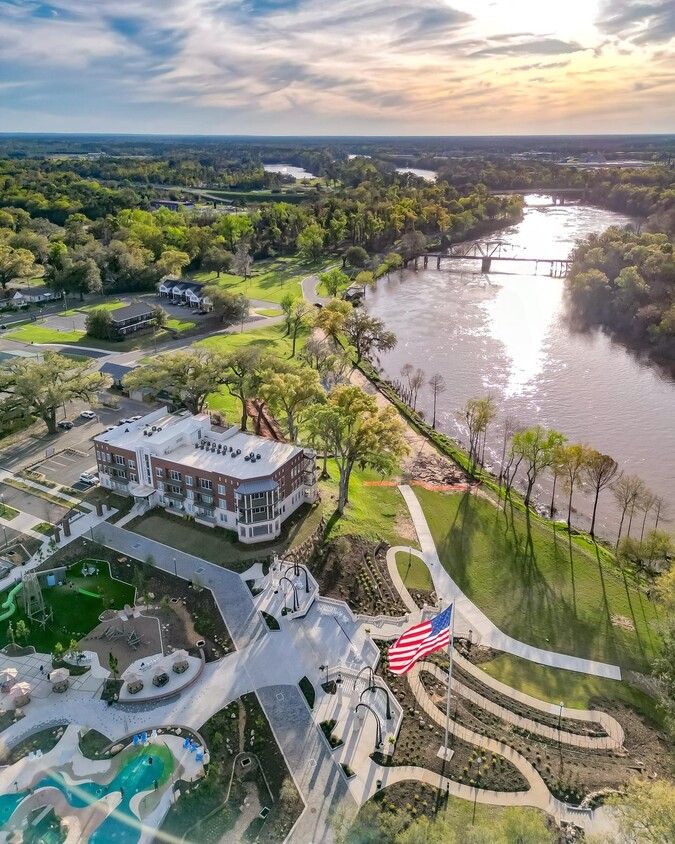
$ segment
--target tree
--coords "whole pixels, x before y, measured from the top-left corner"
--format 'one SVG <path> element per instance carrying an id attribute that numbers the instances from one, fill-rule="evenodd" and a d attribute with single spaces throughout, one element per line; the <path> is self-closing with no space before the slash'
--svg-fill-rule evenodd
<path id="1" fill-rule="evenodd" d="M 466 425 L 469 437 L 469 460 L 472 473 L 477 463 L 481 461 L 481 456 L 484 446 L 488 428 L 496 416 L 497 412 L 496 403 L 494 397 L 489 396 L 482 398 L 469 398 L 464 407 L 457 415 L 458 419 Z"/>
<path id="2" fill-rule="evenodd" d="M 231 395 L 237 398 L 242 404 L 241 430 L 246 431 L 248 418 L 246 408 L 247 399 L 254 397 L 259 385 L 258 377 L 261 370 L 268 369 L 267 362 L 260 347 L 255 345 L 248 345 L 232 352 L 224 358 L 223 365 L 225 370 L 224 383 Z"/>
<path id="3" fill-rule="evenodd" d="M 675 839 L 675 785 L 665 780 L 644 780 L 636 779 L 631 781 L 620 796 L 612 797 L 610 802 L 617 814 L 619 830 L 618 844 L 671 844 Z"/>
<path id="4" fill-rule="evenodd" d="M 165 327 L 168 323 L 168 314 L 161 306 L 157 305 L 152 307 L 153 319 L 153 324 L 155 329 L 159 328 L 160 329 Z"/>
<path id="5" fill-rule="evenodd" d="M 292 345 L 291 358 L 295 357 L 297 338 L 301 327 L 307 322 L 312 307 L 307 302 L 302 299 L 297 299 L 294 303 L 289 317 L 288 322 L 292 339 Z"/>
<path id="6" fill-rule="evenodd" d="M 298 297 L 289 292 L 284 295 L 280 303 L 281 309 L 284 315 L 284 319 L 286 328 L 286 337 L 290 334 L 291 327 L 290 322 L 294 305 Z"/>
<path id="7" fill-rule="evenodd" d="M 402 268 L 403 261 L 402 256 L 396 252 L 390 252 L 385 257 L 383 263 L 386 268 L 386 275 L 389 276 L 390 272 L 394 270 Z"/>
<path id="8" fill-rule="evenodd" d="M 612 484 L 620 471 L 617 463 L 611 456 L 602 454 L 592 449 L 589 451 L 587 463 L 584 469 L 584 473 L 587 480 L 594 492 L 594 501 L 590 531 L 590 535 L 594 537 L 597 508 L 600 492 Z"/>
<path id="9" fill-rule="evenodd" d="M 363 270 L 358 273 L 354 279 L 354 284 L 359 287 L 366 288 L 370 287 L 374 287 L 375 283 L 375 278 L 373 272 L 368 270 Z"/>
<path id="10" fill-rule="evenodd" d="M 21 641 L 25 642 L 28 638 L 30 634 L 30 630 L 26 623 L 23 619 L 19 619 L 16 623 L 14 631 L 16 638 Z"/>
<path id="11" fill-rule="evenodd" d="M 103 308 L 95 308 L 88 313 L 85 322 L 85 329 L 88 336 L 100 339 L 109 340 L 113 338 L 114 332 L 114 324 L 111 312 Z"/>
<path id="12" fill-rule="evenodd" d="M 220 317 L 221 322 L 225 322 L 233 324 L 242 322 L 248 318 L 249 314 L 249 300 L 241 293 L 234 293 L 224 288 L 217 285 L 209 285 L 204 290 L 204 295 L 210 300 L 214 313 Z"/>
<path id="13" fill-rule="evenodd" d="M 640 477 L 636 475 L 627 475 L 623 474 L 612 486 L 611 489 L 617 504 L 621 510 L 621 516 L 616 545 L 618 547 L 626 514 L 629 510 L 634 508 L 639 497 L 645 489 L 644 483 Z"/>
<path id="14" fill-rule="evenodd" d="M 356 351 L 356 363 L 359 364 L 364 356 L 369 356 L 373 351 L 384 352 L 392 350 L 396 345 L 397 339 L 394 333 L 387 330 L 384 321 L 377 317 L 370 316 L 367 312 L 360 309 L 353 309 L 345 321 L 344 331 L 350 343 Z"/>
<path id="15" fill-rule="evenodd" d="M 343 332 L 347 318 L 353 309 L 351 304 L 337 299 L 333 299 L 321 308 L 316 316 L 315 321 L 316 327 L 323 331 L 326 336 L 334 340 Z"/>
<path id="16" fill-rule="evenodd" d="M 295 442 L 298 436 L 298 429 L 309 409 L 324 400 L 325 394 L 321 386 L 319 374 L 316 370 L 295 366 L 284 371 L 264 370 L 261 376 L 261 393 L 275 416 L 284 414 L 289 440 Z"/>
<path id="17" fill-rule="evenodd" d="M 201 264 L 202 268 L 208 271 L 216 272 L 218 279 L 222 272 L 227 272 L 232 268 L 234 260 L 234 255 L 222 246 L 214 245 L 205 252 L 201 260 Z"/>
<path id="18" fill-rule="evenodd" d="M 585 471 L 590 459 L 590 449 L 580 444 L 570 444 L 562 447 L 558 455 L 561 474 L 565 480 L 565 484 L 568 492 L 568 513 L 567 520 L 568 528 L 571 528 L 571 515 L 574 489 L 582 486 L 585 475 Z"/>
<path id="19" fill-rule="evenodd" d="M 433 402 L 433 409 L 432 428 L 435 429 L 436 425 L 436 421 L 437 399 L 439 395 L 446 391 L 447 387 L 443 376 L 437 373 L 430 377 L 428 383 L 432 392 Z"/>
<path id="20" fill-rule="evenodd" d="M 157 262 L 157 266 L 162 274 L 180 276 L 183 269 L 190 261 L 190 256 L 185 252 L 175 249 L 165 249 L 161 254 Z"/>
<path id="21" fill-rule="evenodd" d="M 33 274 L 34 270 L 34 256 L 28 249 L 22 248 L 15 249 L 6 243 L 0 243 L 0 284 L 4 290 L 8 283 L 14 279 L 27 277 Z"/>
<path id="22" fill-rule="evenodd" d="M 401 240 L 401 245 L 404 262 L 417 257 L 425 251 L 426 247 L 426 238 L 422 232 L 412 229 L 405 232 Z"/>
<path id="23" fill-rule="evenodd" d="M 113 679 L 116 681 L 119 674 L 119 661 L 117 657 L 110 651 L 108 661 L 109 669 L 113 675 Z"/>
<path id="24" fill-rule="evenodd" d="M 199 414 L 204 410 L 207 396 L 218 391 L 225 382 L 225 374 L 222 360 L 216 355 L 212 353 L 192 350 L 162 354 L 152 359 L 147 364 L 137 367 L 126 375 L 123 382 L 125 387 L 131 391 L 149 387 L 156 393 L 163 391 L 167 393 L 174 402 L 181 403 L 193 414 Z"/>
<path id="25" fill-rule="evenodd" d="M 520 432 L 516 432 L 512 439 L 511 449 L 516 458 L 520 458 L 526 467 L 527 489 L 524 504 L 529 506 L 534 485 L 541 473 L 552 465 L 558 450 L 565 442 L 564 435 L 554 430 L 547 430 L 538 425 Z"/>
<path id="26" fill-rule="evenodd" d="M 252 260 L 250 253 L 250 243 L 243 238 L 238 241 L 234 255 L 233 266 L 235 272 L 246 280 L 250 275 L 250 271 Z"/>
<path id="27" fill-rule="evenodd" d="M 59 269 L 52 269 L 49 273 L 50 286 L 58 292 L 63 291 L 79 294 L 80 301 L 84 301 L 84 293 L 90 293 L 99 294 L 102 289 L 101 272 L 96 262 L 91 258 L 73 260 L 67 255 L 62 261 Z"/>
<path id="28" fill-rule="evenodd" d="M 364 268 L 368 262 L 368 253 L 363 247 L 357 246 L 350 246 L 345 252 L 343 258 L 343 266 L 346 264 L 355 268 Z"/>
<path id="29" fill-rule="evenodd" d="M 297 240 L 297 245 L 298 251 L 307 261 L 316 261 L 322 256 L 324 244 L 325 235 L 324 231 L 318 223 L 314 222 L 306 226 L 299 234 Z"/>
<path id="30" fill-rule="evenodd" d="M 74 360 L 53 352 L 45 352 L 42 361 L 32 360 L 22 360 L 0 369 L 0 392 L 7 393 L 6 402 L 40 418 L 44 421 L 50 434 L 57 433 L 56 414 L 59 407 L 74 399 L 79 399 L 88 403 L 94 402 L 98 391 L 105 383 L 98 372 L 89 374 L 86 371 L 89 365 L 89 360 Z"/>
<path id="31" fill-rule="evenodd" d="M 349 285 L 349 276 L 337 269 L 332 270 L 319 274 L 318 278 L 325 288 L 330 297 L 336 297 L 340 291 Z"/>
<path id="32" fill-rule="evenodd" d="M 355 386 L 340 386 L 331 391 L 325 405 L 315 405 L 308 413 L 307 426 L 311 440 L 320 443 L 325 451 L 333 455 L 338 469 L 339 477 L 338 512 L 341 516 L 349 499 L 349 484 L 353 468 L 357 465 L 362 468 L 373 468 L 382 473 L 394 471 L 399 459 L 409 451 L 403 437 L 403 427 L 393 407 L 388 407 L 380 411 L 374 398 Z"/>

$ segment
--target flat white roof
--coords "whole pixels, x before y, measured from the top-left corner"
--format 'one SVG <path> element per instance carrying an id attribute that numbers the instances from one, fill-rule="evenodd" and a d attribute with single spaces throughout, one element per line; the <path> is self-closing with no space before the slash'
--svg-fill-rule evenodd
<path id="1" fill-rule="evenodd" d="M 291 458 L 302 451 L 299 447 L 266 439 L 252 434 L 238 432 L 222 440 L 223 445 L 232 446 L 233 452 L 218 452 L 199 448 L 189 445 L 181 446 L 170 453 L 167 458 L 184 466 L 229 476 L 243 480 L 268 476 L 288 462 Z M 244 458 L 252 452 L 261 457 L 253 462 Z M 207 441 L 221 442 L 221 439 L 209 439 L 207 434 Z M 241 450 L 239 455 L 232 457 L 232 453 Z"/>

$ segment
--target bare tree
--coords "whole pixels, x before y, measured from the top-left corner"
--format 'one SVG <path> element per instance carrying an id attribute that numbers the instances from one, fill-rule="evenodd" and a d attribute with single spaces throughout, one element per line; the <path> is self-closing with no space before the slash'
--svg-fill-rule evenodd
<path id="1" fill-rule="evenodd" d="M 619 474 L 619 468 L 617 462 L 611 457 L 594 450 L 591 450 L 588 461 L 584 471 L 589 484 L 594 489 L 594 502 L 592 518 L 590 530 L 590 535 L 594 538 L 596 515 L 599 496 L 601 491 L 613 483 Z"/>
<path id="2" fill-rule="evenodd" d="M 413 410 L 416 410 L 416 406 L 419 390 L 423 387 L 426 382 L 426 377 L 425 373 L 421 368 L 417 368 L 410 378 L 410 383 L 412 403 Z"/>
<path id="3" fill-rule="evenodd" d="M 516 431 L 523 430 L 525 426 L 519 423 L 515 417 L 508 415 L 503 418 L 502 425 L 502 451 L 501 455 L 499 479 L 500 483 L 504 477 L 504 472 L 508 442 Z"/>
<path id="4" fill-rule="evenodd" d="M 653 508 L 655 515 L 655 521 L 654 530 L 658 530 L 659 522 L 662 514 L 666 508 L 665 503 L 662 498 L 657 496 L 654 503 Z"/>
<path id="5" fill-rule="evenodd" d="M 618 505 L 621 509 L 621 516 L 616 545 L 618 547 L 626 514 L 629 508 L 634 508 L 636 500 L 644 488 L 644 484 L 641 478 L 635 475 L 627 475 L 623 474 L 611 487 L 614 497 Z"/>
<path id="6" fill-rule="evenodd" d="M 647 517 L 649 513 L 655 505 L 658 497 L 648 489 L 647 488 L 637 500 L 637 507 L 643 514 L 643 518 L 641 527 L 640 542 L 642 542 L 644 538 L 645 529 Z"/>
<path id="7" fill-rule="evenodd" d="M 585 468 L 589 460 L 590 455 L 588 447 L 578 444 L 571 444 L 560 449 L 560 464 L 563 476 L 565 480 L 568 493 L 568 513 L 567 520 L 568 528 L 571 528 L 571 515 L 573 494 L 575 488 L 582 486 L 583 482 Z"/>
<path id="8" fill-rule="evenodd" d="M 432 391 L 433 399 L 433 415 L 432 428 L 436 428 L 436 419 L 437 397 L 447 389 L 445 380 L 441 374 L 434 374 L 429 379 L 428 383 Z"/>

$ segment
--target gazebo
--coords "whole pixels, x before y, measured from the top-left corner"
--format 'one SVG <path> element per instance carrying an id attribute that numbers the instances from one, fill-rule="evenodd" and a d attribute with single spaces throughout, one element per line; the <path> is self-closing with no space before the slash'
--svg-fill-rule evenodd
<path id="1" fill-rule="evenodd" d="M 173 655 L 172 669 L 174 673 L 180 674 L 184 672 L 188 669 L 189 665 L 187 658 L 187 652 L 184 650 L 178 650 Z"/>
<path id="2" fill-rule="evenodd" d="M 22 707 L 31 702 L 31 685 L 27 682 L 19 682 L 13 686 L 10 693 L 15 707 Z"/>
<path id="3" fill-rule="evenodd" d="M 131 694 L 135 694 L 142 690 L 144 685 L 143 680 L 139 674 L 134 673 L 130 673 L 125 677 L 126 687 L 127 691 Z"/>
<path id="4" fill-rule="evenodd" d="M 69 671 L 67 668 L 63 667 L 52 671 L 49 676 L 53 692 L 61 693 L 66 691 L 69 686 Z"/>

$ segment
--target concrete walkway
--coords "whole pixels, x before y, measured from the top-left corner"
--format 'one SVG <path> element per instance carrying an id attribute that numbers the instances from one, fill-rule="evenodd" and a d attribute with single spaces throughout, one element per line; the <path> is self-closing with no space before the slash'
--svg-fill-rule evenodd
<path id="1" fill-rule="evenodd" d="M 413 490 L 407 484 L 399 487 L 409 509 L 422 551 L 422 558 L 429 568 L 439 600 L 454 603 L 456 610 L 456 628 L 467 634 L 469 629 L 479 634 L 481 644 L 497 649 L 542 665 L 589 674 L 610 679 L 621 680 L 621 669 L 614 665 L 545 650 L 519 641 L 502 632 L 462 591 L 446 571 L 441 562 L 423 510 Z"/>

